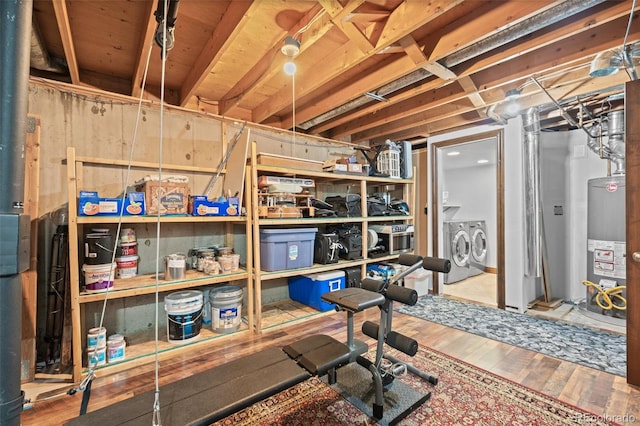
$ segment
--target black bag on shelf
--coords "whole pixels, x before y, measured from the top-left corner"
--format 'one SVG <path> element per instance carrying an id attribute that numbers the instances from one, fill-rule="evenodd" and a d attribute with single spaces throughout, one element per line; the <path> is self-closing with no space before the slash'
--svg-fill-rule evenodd
<path id="1" fill-rule="evenodd" d="M 361 229 L 355 225 L 344 224 L 338 227 L 334 227 L 327 230 L 338 235 L 339 241 L 342 246 L 339 253 L 339 257 L 346 260 L 361 259 L 362 257 L 362 238 Z"/>
<path id="2" fill-rule="evenodd" d="M 359 265 L 354 267 L 349 267 L 344 269 L 346 280 L 345 287 L 361 287 L 362 275 L 361 268 Z"/>
<path id="3" fill-rule="evenodd" d="M 361 206 L 361 198 L 359 194 L 347 194 L 344 196 L 330 196 L 325 198 L 325 202 L 331 204 L 333 209 L 339 217 L 362 217 Z"/>
<path id="4" fill-rule="evenodd" d="M 314 244 L 314 263 L 326 264 L 337 263 L 339 258 L 339 254 L 342 246 L 339 241 L 339 236 L 335 233 L 316 233 Z"/>
<path id="5" fill-rule="evenodd" d="M 387 216 L 391 215 L 391 211 L 383 198 L 373 195 L 372 196 L 368 196 L 367 200 L 367 204 L 368 216 Z"/>

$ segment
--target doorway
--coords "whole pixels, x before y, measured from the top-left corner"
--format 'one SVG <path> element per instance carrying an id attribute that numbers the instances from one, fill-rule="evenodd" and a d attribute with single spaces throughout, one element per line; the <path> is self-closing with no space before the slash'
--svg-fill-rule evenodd
<path id="1" fill-rule="evenodd" d="M 433 290 L 435 294 L 443 294 L 477 303 L 505 309 L 504 248 L 504 209 L 503 130 L 498 130 L 431 144 L 432 176 L 432 223 L 434 251 L 438 257 L 448 258 L 453 266 L 449 274 L 435 274 L 433 278 Z"/>

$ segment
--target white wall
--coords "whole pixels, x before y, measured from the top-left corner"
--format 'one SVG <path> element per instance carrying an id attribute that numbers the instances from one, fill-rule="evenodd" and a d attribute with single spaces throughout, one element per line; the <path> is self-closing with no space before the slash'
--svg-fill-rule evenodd
<path id="1" fill-rule="evenodd" d="M 523 236 L 523 227 L 522 160 L 522 127 L 520 118 L 516 117 L 508 122 L 506 126 L 488 125 L 431 137 L 428 140 L 428 144 L 479 134 L 498 129 L 504 129 L 504 152 L 505 162 L 504 166 L 505 178 L 504 194 L 505 216 L 505 260 L 506 306 L 522 312 L 526 309 L 527 300 L 525 300 L 525 283 L 529 281 L 524 278 L 523 252 L 524 243 Z M 430 229 L 430 235 L 438 231 L 440 243 L 442 240 L 441 223 L 436 230 Z M 431 176 L 429 176 L 429 199 L 431 199 Z M 436 252 L 431 244 L 429 249 L 431 254 Z M 428 217 L 431 225 L 432 217 Z"/>
<path id="2" fill-rule="evenodd" d="M 496 208 L 497 202 L 496 169 L 495 165 L 479 165 L 472 167 L 457 168 L 444 171 L 441 186 L 443 191 L 449 192 L 449 204 L 461 206 L 455 212 L 452 220 L 486 220 L 487 250 L 486 266 L 497 268 L 497 213 Z"/>

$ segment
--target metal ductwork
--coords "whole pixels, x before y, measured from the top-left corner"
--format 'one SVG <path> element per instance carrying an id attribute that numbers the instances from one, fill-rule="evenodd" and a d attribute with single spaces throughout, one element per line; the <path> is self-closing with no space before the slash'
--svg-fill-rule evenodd
<path id="1" fill-rule="evenodd" d="M 65 65 L 57 64 L 55 60 L 51 57 L 46 49 L 36 22 L 35 19 L 32 19 L 31 34 L 30 65 L 30 67 L 35 69 L 62 74 L 67 74 L 68 70 Z"/>
<path id="2" fill-rule="evenodd" d="M 534 107 L 527 110 L 526 114 L 523 114 L 524 145 L 523 150 L 524 182 L 524 201 L 525 219 L 524 223 L 525 241 L 525 276 L 539 278 L 543 276 L 543 266 L 542 255 L 544 242 L 542 236 L 542 209 L 540 193 L 540 155 L 539 136 L 540 132 L 539 113 L 538 109 Z"/>
<path id="3" fill-rule="evenodd" d="M 553 23 L 560 21 L 604 2 L 604 0 L 567 0 L 543 12 L 458 51 L 439 61 L 443 66 L 450 68 L 502 46 L 521 37 L 532 33 Z M 371 102 L 371 98 L 363 95 L 319 116 L 300 124 L 294 126 L 306 130 L 323 123 L 331 119 L 360 107 Z M 403 88 L 432 76 L 432 73 L 423 69 L 418 69 L 392 82 L 371 91 L 381 96 L 386 97 Z"/>
<path id="4" fill-rule="evenodd" d="M 610 112 L 590 128 L 587 146 L 601 158 L 609 160 L 615 165 L 615 170 L 611 173 L 614 175 L 621 175 L 625 174 L 625 154 L 624 131 L 624 109 L 618 109 Z M 608 136 L 606 145 L 603 140 L 604 136 Z"/>

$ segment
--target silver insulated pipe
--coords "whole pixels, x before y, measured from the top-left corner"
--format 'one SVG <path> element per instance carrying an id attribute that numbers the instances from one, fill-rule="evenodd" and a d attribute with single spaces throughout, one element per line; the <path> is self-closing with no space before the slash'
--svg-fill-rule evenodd
<path id="1" fill-rule="evenodd" d="M 612 172 L 613 175 L 625 175 L 625 154 L 624 131 L 624 110 L 621 109 L 609 112 L 604 119 L 600 121 L 589 129 L 589 135 L 587 145 L 592 151 L 599 155 L 600 158 L 609 160 L 614 164 L 615 168 Z M 605 134 L 608 137 L 606 145 L 604 139 Z"/>
<path id="2" fill-rule="evenodd" d="M 524 197 L 525 219 L 524 223 L 525 241 L 525 276 L 534 277 L 542 277 L 542 246 L 542 213 L 540 195 L 540 156 L 539 135 L 540 129 L 538 109 L 534 107 L 527 110 L 523 117 L 524 145 L 523 153 L 524 179 Z"/>

